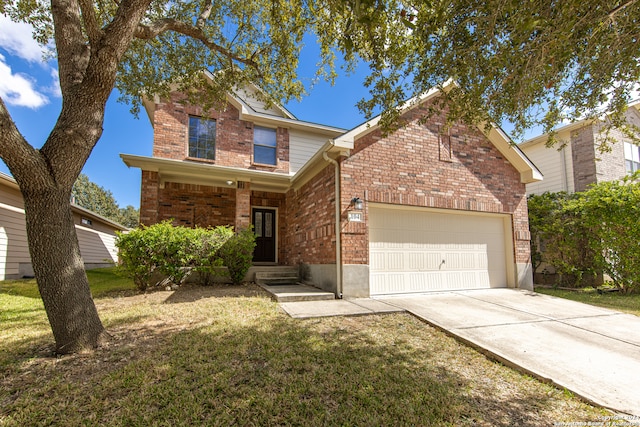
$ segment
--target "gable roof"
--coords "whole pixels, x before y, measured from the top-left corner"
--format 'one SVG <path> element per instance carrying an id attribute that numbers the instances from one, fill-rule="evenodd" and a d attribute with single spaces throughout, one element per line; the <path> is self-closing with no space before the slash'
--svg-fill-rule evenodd
<path id="1" fill-rule="evenodd" d="M 543 180 L 542 174 L 538 169 L 524 153 L 506 134 L 500 127 L 492 123 L 488 126 L 484 123 L 479 123 L 478 128 L 498 150 L 520 173 L 521 182 L 528 183 Z M 345 149 L 353 149 L 356 140 L 379 128 L 379 123 L 382 115 L 378 115 L 370 120 L 356 127 L 335 139 L 335 145 Z M 439 96 L 442 91 L 448 92 L 457 85 L 452 79 L 444 83 L 442 88 L 434 88 L 423 94 L 406 101 L 399 109 L 400 113 L 403 114 Z"/>

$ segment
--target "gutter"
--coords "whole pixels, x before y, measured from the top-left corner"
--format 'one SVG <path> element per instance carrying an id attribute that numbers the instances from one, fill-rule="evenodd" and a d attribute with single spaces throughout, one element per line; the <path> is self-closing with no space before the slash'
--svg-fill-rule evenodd
<path id="1" fill-rule="evenodd" d="M 323 158 L 334 165 L 335 175 L 335 212 L 336 220 L 335 224 L 336 242 L 336 294 L 338 299 L 342 299 L 343 292 L 342 291 L 342 272 L 341 249 L 341 237 L 340 233 L 341 217 L 341 203 L 340 180 L 340 166 L 338 162 L 328 156 L 326 151 L 323 151 Z"/>

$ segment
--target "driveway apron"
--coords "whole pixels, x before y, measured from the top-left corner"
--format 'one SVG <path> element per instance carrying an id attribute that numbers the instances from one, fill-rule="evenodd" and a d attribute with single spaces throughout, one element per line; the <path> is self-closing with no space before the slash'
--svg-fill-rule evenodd
<path id="1" fill-rule="evenodd" d="M 540 378 L 548 380 L 598 405 L 631 415 L 640 416 L 640 317 L 523 290 L 505 289 L 458 291 L 378 298 L 387 303 L 402 308 L 500 360 Z"/>

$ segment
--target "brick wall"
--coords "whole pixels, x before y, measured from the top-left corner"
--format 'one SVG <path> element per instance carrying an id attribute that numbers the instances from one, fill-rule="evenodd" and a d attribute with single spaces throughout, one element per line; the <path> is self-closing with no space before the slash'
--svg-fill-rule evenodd
<path id="1" fill-rule="evenodd" d="M 170 99 L 157 104 L 154 116 L 154 138 L 153 157 L 183 160 L 188 157 L 188 126 L 189 116 L 207 117 L 216 120 L 216 158 L 212 161 L 201 159 L 189 159 L 225 166 L 264 170 L 283 173 L 289 173 L 289 139 L 288 128 L 277 128 L 277 166 L 252 165 L 253 139 L 253 123 L 239 118 L 239 111 L 229 103 L 223 111 L 215 111 L 205 112 L 201 107 L 189 105 L 182 102 L 182 97 L 178 94 L 172 94 Z"/>
<path id="2" fill-rule="evenodd" d="M 229 225 L 233 226 L 235 222 L 235 212 L 236 204 L 234 188 L 228 188 L 166 182 L 164 188 L 158 191 L 157 222 L 173 218 L 173 224 L 191 227 L 198 226 L 205 227 L 210 226 Z"/>
<path id="3" fill-rule="evenodd" d="M 285 250 L 283 262 L 289 265 L 296 265 L 301 262 L 312 264 L 336 264 L 335 256 L 336 252 L 335 239 L 335 183 L 334 166 L 328 163 L 326 167 L 311 180 L 298 190 L 290 190 L 285 197 L 287 206 Z"/>
<path id="4" fill-rule="evenodd" d="M 366 224 L 346 222 L 346 216 L 352 197 L 359 197 L 367 202 L 387 203 L 416 206 L 512 214 L 516 263 L 525 263 L 529 261 L 528 222 L 526 206 L 525 186 L 520 181 L 519 173 L 478 129 L 456 123 L 445 138 L 440 136 L 445 120 L 443 115 L 433 117 L 422 125 L 418 119 L 425 115 L 427 106 L 422 106 L 405 114 L 408 125 L 384 138 L 379 129 L 357 140 L 350 156 L 342 161 L 342 240 L 343 262 L 347 264 L 368 264 L 368 240 Z M 365 203 L 365 223 L 367 220 L 367 203 Z"/>

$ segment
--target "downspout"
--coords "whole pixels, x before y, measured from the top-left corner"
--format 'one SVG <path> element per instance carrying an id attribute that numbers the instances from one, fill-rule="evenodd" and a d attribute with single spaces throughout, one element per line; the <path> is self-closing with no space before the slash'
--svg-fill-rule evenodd
<path id="1" fill-rule="evenodd" d="M 341 250 L 341 203 L 340 180 L 340 167 L 338 162 L 328 156 L 326 150 L 323 153 L 323 158 L 334 165 L 335 175 L 335 220 L 336 248 L 336 292 L 337 298 L 342 299 L 342 273 Z"/>

